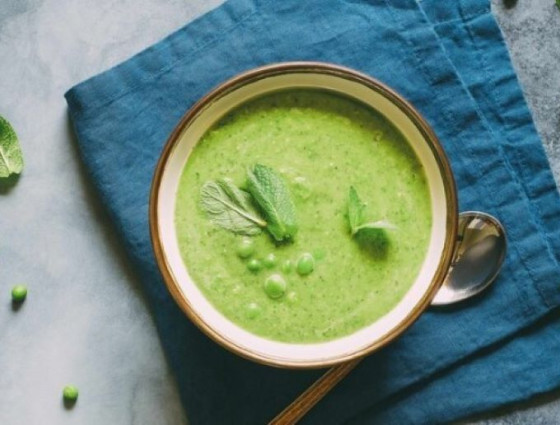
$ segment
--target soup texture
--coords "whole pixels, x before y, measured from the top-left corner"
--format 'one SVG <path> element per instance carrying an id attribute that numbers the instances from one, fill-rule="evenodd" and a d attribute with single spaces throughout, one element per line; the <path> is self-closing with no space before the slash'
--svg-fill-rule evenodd
<path id="1" fill-rule="evenodd" d="M 182 174 L 177 195 L 175 223 L 180 251 L 190 276 L 206 297 L 226 318 L 252 333 L 272 340 L 294 343 L 324 342 L 350 334 L 376 321 L 396 306 L 416 279 L 426 255 L 431 232 L 431 207 L 429 189 L 421 164 L 403 136 L 378 112 L 354 100 L 324 91 L 301 89 L 273 93 L 247 102 L 220 119 L 198 142 L 188 159 Z M 290 193 L 296 212 L 298 231 L 291 241 L 277 243 L 266 230 L 255 236 L 241 236 L 215 225 L 201 207 L 201 188 L 206 182 L 227 177 L 243 189 L 246 184 L 247 169 L 260 163 L 275 170 L 283 179 Z M 396 227 L 351 235 L 348 216 L 349 189 L 352 185 L 367 206 L 364 214 L 368 222 L 386 220 Z"/>

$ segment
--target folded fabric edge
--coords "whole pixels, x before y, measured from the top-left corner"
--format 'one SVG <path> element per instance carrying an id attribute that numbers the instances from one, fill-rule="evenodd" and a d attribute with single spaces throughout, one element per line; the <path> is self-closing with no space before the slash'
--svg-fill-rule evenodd
<path id="1" fill-rule="evenodd" d="M 256 12 L 256 6 L 252 0 L 236 0 L 233 4 L 227 1 L 223 4 L 201 15 L 178 30 L 119 64 L 70 88 L 64 95 L 70 107 L 77 116 L 87 109 L 88 113 L 109 103 L 125 95 L 139 85 L 145 83 L 170 70 L 179 62 L 221 39 L 233 28 L 242 23 Z M 118 92 L 111 89 L 116 86 L 122 87 Z"/>

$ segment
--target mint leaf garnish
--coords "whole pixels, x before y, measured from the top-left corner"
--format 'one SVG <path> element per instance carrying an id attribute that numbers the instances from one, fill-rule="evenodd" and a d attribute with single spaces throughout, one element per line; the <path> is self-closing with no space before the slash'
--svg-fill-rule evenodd
<path id="1" fill-rule="evenodd" d="M 213 224 L 239 234 L 251 236 L 260 233 L 262 227 L 266 227 L 267 223 L 263 220 L 250 203 L 250 195 L 246 192 L 236 187 L 230 179 L 224 179 L 217 182 L 211 181 L 204 184 L 201 189 L 201 205 L 203 209 L 209 217 Z"/>
<path id="2" fill-rule="evenodd" d="M 370 229 L 384 229 L 395 230 L 397 227 L 388 221 L 386 220 L 380 220 L 373 222 L 365 223 L 361 225 L 356 228 L 354 234 L 357 233 L 362 230 Z"/>
<path id="3" fill-rule="evenodd" d="M 266 218 L 268 224 L 267 229 L 277 241 L 282 241 L 293 238 L 297 232 L 298 228 L 296 219 L 295 208 L 290 196 L 288 189 L 282 177 L 271 168 L 260 164 L 257 164 L 247 172 L 247 188 Z"/>
<path id="4" fill-rule="evenodd" d="M 16 134 L 14 130 L 7 120 L 0 116 L 0 178 L 4 178 L 8 177 L 12 174 L 20 174 L 23 169 L 23 157 Z"/>
<path id="5" fill-rule="evenodd" d="M 352 185 L 349 190 L 348 207 L 348 217 L 350 228 L 352 235 L 356 234 L 360 225 L 364 222 L 364 218 L 363 218 L 366 206 L 359 197 L 355 188 Z"/>
<path id="6" fill-rule="evenodd" d="M 386 220 L 382 220 L 371 222 L 367 222 L 365 218 L 366 205 L 360 198 L 356 190 L 353 186 L 350 185 L 348 203 L 348 218 L 350 229 L 352 236 L 356 236 L 359 232 L 368 230 L 391 229 L 393 230 L 397 228 L 393 224 Z"/>
<path id="7" fill-rule="evenodd" d="M 237 205 L 242 208 L 253 216 L 257 217 L 259 215 L 254 207 L 251 202 L 251 195 L 247 192 L 238 188 L 235 184 L 232 179 L 225 177 L 227 178 L 219 179 L 217 182 L 230 199 Z M 261 224 L 266 225 L 263 220 Z"/>

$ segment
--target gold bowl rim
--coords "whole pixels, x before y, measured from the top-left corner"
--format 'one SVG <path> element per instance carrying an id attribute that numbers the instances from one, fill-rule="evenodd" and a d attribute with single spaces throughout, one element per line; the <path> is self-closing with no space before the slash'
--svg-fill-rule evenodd
<path id="1" fill-rule="evenodd" d="M 325 62 L 294 61 L 277 63 L 255 68 L 241 73 L 227 80 L 213 89 L 197 101 L 183 116 L 167 140 L 157 164 L 152 182 L 149 204 L 149 222 L 151 241 L 158 267 L 163 277 L 165 285 L 175 301 L 190 320 L 201 330 L 219 345 L 240 356 L 270 366 L 297 369 L 324 368 L 365 356 L 383 347 L 395 339 L 413 324 L 426 309 L 439 289 L 450 266 L 454 252 L 458 223 L 458 207 L 457 194 L 454 177 L 448 159 L 440 142 L 428 123 L 412 105 L 395 91 L 376 79 L 353 69 Z M 401 322 L 381 338 L 355 351 L 335 358 L 301 362 L 288 361 L 283 358 L 272 358 L 238 345 L 207 324 L 204 320 L 192 307 L 188 299 L 184 295 L 169 266 L 160 237 L 158 211 L 157 207 L 162 178 L 169 158 L 182 133 L 208 105 L 225 95 L 247 84 L 266 78 L 287 73 L 315 73 L 331 75 L 359 83 L 385 97 L 395 105 L 414 123 L 433 153 L 438 165 L 445 192 L 447 212 L 444 247 L 437 269 L 428 288 L 421 299 Z"/>

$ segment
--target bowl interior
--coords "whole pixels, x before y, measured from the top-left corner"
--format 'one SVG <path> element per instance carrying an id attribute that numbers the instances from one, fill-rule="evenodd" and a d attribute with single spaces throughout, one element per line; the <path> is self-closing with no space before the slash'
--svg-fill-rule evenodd
<path id="1" fill-rule="evenodd" d="M 448 264 L 454 209 L 454 185 L 444 171 L 448 171 L 445 156 L 434 147 L 434 142 L 419 122 L 420 118 L 401 104 L 396 103 L 383 87 L 367 86 L 357 79 L 331 73 L 294 71 L 248 78 L 210 96 L 207 101 L 195 107 L 189 118 L 184 120 L 172 138 L 169 150 L 161 165 L 160 177 L 154 189 L 157 193 L 154 207 L 157 227 L 155 244 L 160 246 L 160 265 L 164 263 L 166 280 L 176 300 L 193 321 L 216 340 L 239 354 L 267 364 L 296 367 L 327 366 L 364 354 L 386 343 L 407 328 L 427 305 L 438 287 Z M 233 108 L 252 98 L 271 92 L 290 88 L 309 88 L 326 89 L 359 100 L 380 112 L 406 137 L 424 167 L 430 191 L 433 223 L 428 251 L 418 276 L 402 300 L 386 315 L 372 324 L 350 335 L 332 341 L 306 344 L 295 344 L 272 341 L 252 334 L 231 322 L 212 306 L 192 280 L 180 254 L 174 221 L 176 195 L 181 174 L 192 149 L 208 128 Z"/>

